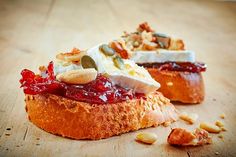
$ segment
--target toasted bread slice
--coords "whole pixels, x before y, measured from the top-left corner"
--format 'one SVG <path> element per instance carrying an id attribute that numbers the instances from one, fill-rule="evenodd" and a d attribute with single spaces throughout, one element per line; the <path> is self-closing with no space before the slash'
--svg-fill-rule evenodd
<path id="1" fill-rule="evenodd" d="M 161 93 L 157 92 L 149 95 L 144 98 L 129 100 L 123 102 L 111 104 L 91 104 L 77 101 L 51 94 L 26 95 L 26 111 L 28 112 L 28 116 L 31 122 L 46 131 L 51 133 L 75 139 L 91 139 L 95 140 L 109 137 L 127 132 L 158 125 L 168 121 L 173 121 L 177 120 L 177 113 L 175 107 L 170 103 L 169 99 L 165 98 Z"/>
<path id="2" fill-rule="evenodd" d="M 196 73 L 190 72 L 169 71 L 165 70 L 159 70 L 155 68 L 146 68 L 154 79 L 161 84 L 161 88 L 158 89 L 164 96 L 168 98 L 172 101 L 178 101 L 184 103 L 201 103 L 204 99 L 205 92 L 204 91 L 204 85 L 203 78 L 201 72 Z"/>

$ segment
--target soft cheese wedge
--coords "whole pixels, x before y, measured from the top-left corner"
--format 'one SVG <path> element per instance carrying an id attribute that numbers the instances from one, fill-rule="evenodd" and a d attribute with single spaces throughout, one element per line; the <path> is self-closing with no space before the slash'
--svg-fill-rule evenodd
<path id="1" fill-rule="evenodd" d="M 80 69 L 82 70 L 88 68 L 95 68 L 98 73 L 105 74 L 113 83 L 125 88 L 132 89 L 134 92 L 147 94 L 156 91 L 160 86 L 160 84 L 154 80 L 145 68 L 139 66 L 133 61 L 128 59 L 124 59 L 120 58 L 118 54 L 110 49 L 111 52 L 109 52 L 109 46 L 105 44 L 97 44 L 99 45 L 82 52 L 84 54 L 77 60 L 70 61 L 63 59 L 66 57 L 62 54 L 58 55 L 57 59 L 55 62 L 54 71 L 56 75 L 60 76 L 65 73 Z M 104 54 L 101 49 L 102 45 L 105 47 L 110 54 Z M 70 54 L 63 54 L 66 55 L 72 55 Z M 56 77 L 60 80 L 60 77 Z M 72 75 L 76 76 L 77 74 Z M 76 78 L 72 78 L 76 80 Z"/>
<path id="2" fill-rule="evenodd" d="M 105 56 L 107 55 L 103 54 L 99 48 L 102 44 L 100 44 L 92 48 L 87 51 L 87 55 L 88 55 L 93 58 L 97 65 L 99 74 L 100 73 L 105 73 L 114 83 L 127 88 L 134 89 L 135 92 L 140 93 L 148 93 L 156 91 L 160 86 L 160 84 L 153 79 L 150 75 L 147 70 L 142 67 L 138 66 L 135 62 L 127 59 L 122 59 L 124 65 L 123 68 L 118 68 L 116 65 L 115 61 L 115 57 Z"/>
<path id="3" fill-rule="evenodd" d="M 185 50 L 172 50 L 158 49 L 155 51 L 136 51 L 132 53 L 131 59 L 137 63 L 151 63 L 158 62 L 160 63 L 168 61 L 181 62 L 195 62 L 195 54 L 193 51 Z"/>

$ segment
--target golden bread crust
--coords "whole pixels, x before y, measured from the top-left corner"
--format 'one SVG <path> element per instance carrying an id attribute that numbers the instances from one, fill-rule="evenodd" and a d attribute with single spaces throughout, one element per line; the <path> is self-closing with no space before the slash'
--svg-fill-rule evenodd
<path id="1" fill-rule="evenodd" d="M 151 75 L 155 80 L 161 84 L 161 87 L 157 90 L 160 91 L 166 97 L 170 99 L 172 101 L 178 101 L 184 103 L 201 103 L 204 99 L 204 95 L 205 95 L 203 78 L 201 73 L 184 72 L 172 71 L 164 71 L 166 70 L 161 71 L 157 69 L 153 68 L 147 68 L 147 69 Z"/>
<path id="2" fill-rule="evenodd" d="M 26 111 L 28 112 L 28 116 L 31 122 L 48 132 L 70 138 L 77 139 L 93 139 L 93 140 L 111 137 L 112 136 L 127 132 L 158 125 L 168 121 L 173 121 L 177 120 L 177 113 L 175 108 L 168 99 L 158 92 L 146 96 L 146 99 L 137 99 L 111 104 L 91 104 L 77 101 L 51 94 L 26 95 Z"/>

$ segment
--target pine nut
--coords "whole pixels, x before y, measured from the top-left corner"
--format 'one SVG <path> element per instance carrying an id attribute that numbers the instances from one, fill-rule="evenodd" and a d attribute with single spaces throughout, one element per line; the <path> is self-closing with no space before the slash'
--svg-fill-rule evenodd
<path id="1" fill-rule="evenodd" d="M 137 133 L 136 140 L 142 142 L 146 144 L 153 144 L 157 139 L 157 135 L 153 133 L 139 133 L 138 135 Z"/>
<path id="2" fill-rule="evenodd" d="M 217 126 L 213 124 L 204 122 L 200 124 L 200 128 L 201 128 L 211 133 L 219 133 L 221 130 L 222 129 Z"/>
<path id="3" fill-rule="evenodd" d="M 220 127 L 224 127 L 224 125 L 221 121 L 217 120 L 215 123 L 216 126 Z"/>
<path id="4" fill-rule="evenodd" d="M 195 123 L 198 118 L 198 115 L 194 113 L 186 114 L 188 113 L 184 112 L 180 115 L 180 119 L 181 119 L 189 123 L 190 124 L 191 124 Z"/>

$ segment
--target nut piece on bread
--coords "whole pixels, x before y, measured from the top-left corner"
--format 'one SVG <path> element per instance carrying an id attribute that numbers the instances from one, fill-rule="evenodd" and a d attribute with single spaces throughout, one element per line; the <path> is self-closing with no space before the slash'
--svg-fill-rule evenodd
<path id="1" fill-rule="evenodd" d="M 140 129 L 158 125 L 168 121 L 175 121 L 178 117 L 175 108 L 161 93 L 157 92 L 149 95 L 145 98 L 128 100 L 119 103 L 109 104 L 91 104 L 77 101 L 51 94 L 26 95 L 26 109 L 29 118 L 32 123 L 46 131 L 54 134 L 75 139 L 91 139 L 95 140 L 105 138 Z"/>
<path id="2" fill-rule="evenodd" d="M 57 80 L 70 84 L 85 84 L 90 82 L 96 79 L 97 75 L 97 71 L 93 68 L 89 68 L 87 69 L 82 69 L 72 70 L 59 74 L 56 76 Z"/>

